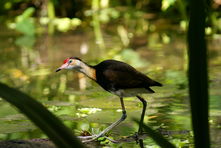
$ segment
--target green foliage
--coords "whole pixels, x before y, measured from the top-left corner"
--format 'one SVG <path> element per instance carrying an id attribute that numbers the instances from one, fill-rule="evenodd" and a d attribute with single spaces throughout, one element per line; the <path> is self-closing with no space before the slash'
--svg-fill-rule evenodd
<path id="1" fill-rule="evenodd" d="M 76 138 L 67 127 L 64 126 L 61 121 L 52 114 L 42 105 L 27 95 L 13 88 L 11 88 L 4 84 L 0 83 L 0 97 L 1 97 L 7 101 L 15 106 L 31 120 L 48 135 L 49 138 L 59 147 L 72 148 L 73 146 L 74 145 L 78 147 L 83 147 L 83 146 Z"/>
<path id="2" fill-rule="evenodd" d="M 189 145 L 189 140 L 188 139 L 186 140 L 174 139 L 173 138 L 172 143 L 174 143 L 174 145 L 178 148 L 182 148 L 186 146 L 188 143 Z"/>
<path id="3" fill-rule="evenodd" d="M 22 14 L 16 17 L 15 24 L 15 29 L 20 32 L 24 34 L 25 35 L 29 36 L 33 36 L 35 33 L 35 26 L 34 19 L 30 17 L 33 15 L 33 14 L 35 10 L 35 9 L 31 7 L 27 9 L 22 13 Z"/>
<path id="4" fill-rule="evenodd" d="M 169 7 L 173 6 L 173 4 L 177 1 L 175 0 L 162 0 L 162 8 L 160 8 L 164 11 L 168 9 Z"/>
<path id="5" fill-rule="evenodd" d="M 99 16 L 98 14 L 99 20 L 103 23 L 109 23 L 112 19 L 116 19 L 120 17 L 120 12 L 115 9 L 116 8 L 112 8 L 106 7 L 108 8 L 102 8 L 99 12 Z M 92 10 L 87 10 L 86 12 L 85 10 L 85 15 L 87 16 L 91 16 L 95 13 L 97 13 L 96 11 Z"/>
<path id="6" fill-rule="evenodd" d="M 81 20 L 77 18 L 71 18 L 73 19 L 67 18 L 57 18 L 53 20 L 53 22 L 57 28 L 57 30 L 62 32 L 66 32 L 70 30 L 72 30 L 81 24 Z"/>
<path id="7" fill-rule="evenodd" d="M 23 35 L 16 39 L 16 44 L 21 47 L 26 47 L 27 49 L 31 49 L 33 46 L 35 42 L 36 26 L 34 19 L 32 16 L 35 11 L 35 9 L 31 7 L 29 8 L 28 8 L 20 15 L 15 18 L 15 22 L 11 23 L 8 24 L 8 27 L 12 29 L 14 29 L 19 32 L 23 34 Z"/>

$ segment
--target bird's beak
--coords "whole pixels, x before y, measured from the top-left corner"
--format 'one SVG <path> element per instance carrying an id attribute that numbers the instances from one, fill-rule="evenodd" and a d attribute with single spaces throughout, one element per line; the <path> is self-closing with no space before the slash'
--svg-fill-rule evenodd
<path id="1" fill-rule="evenodd" d="M 55 72 L 57 72 L 67 67 L 69 65 L 66 63 L 64 64 L 60 67 L 58 69 L 57 68 Z"/>
<path id="2" fill-rule="evenodd" d="M 58 68 L 58 70 L 57 68 L 55 72 L 57 72 L 61 70 L 61 68 Z"/>

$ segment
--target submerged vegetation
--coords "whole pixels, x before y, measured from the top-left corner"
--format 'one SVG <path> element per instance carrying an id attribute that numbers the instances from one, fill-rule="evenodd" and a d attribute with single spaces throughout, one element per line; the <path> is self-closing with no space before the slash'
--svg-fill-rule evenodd
<path id="1" fill-rule="evenodd" d="M 220 139 L 221 129 L 220 119 L 221 106 L 220 102 L 221 66 L 221 53 L 220 49 L 221 41 L 221 4 L 219 0 L 209 1 L 200 1 L 196 3 L 182 0 L 146 0 L 142 1 L 122 0 L 84 0 L 64 0 L 0 0 L 0 37 L 1 71 L 0 76 L 1 80 L 0 103 L 0 140 L 45 138 L 50 137 L 45 129 L 41 127 L 33 120 L 43 131 L 41 131 L 33 124 L 23 114 L 2 99 L 5 99 L 3 87 L 6 88 L 5 84 L 14 88 L 11 92 L 8 87 L 8 93 L 13 95 L 13 91 L 21 91 L 35 99 L 55 115 L 76 135 L 84 135 L 97 134 L 114 121 L 120 117 L 121 113 L 119 99 L 101 89 L 97 85 L 80 74 L 66 73 L 54 74 L 55 70 L 66 57 L 74 56 L 80 57 L 92 65 L 106 59 L 114 59 L 123 61 L 135 67 L 165 85 L 161 88 L 153 88 L 157 93 L 143 96 L 148 102 L 146 115 L 144 121 L 147 126 L 147 135 L 144 135 L 144 147 L 158 147 L 156 143 L 150 138 L 152 129 L 156 130 L 151 134 L 160 141 L 160 136 L 155 136 L 160 133 L 176 147 L 200 147 L 201 140 L 200 135 L 204 137 L 205 147 L 209 147 L 209 139 L 206 127 L 210 126 L 210 147 L 221 147 Z M 133 138 L 138 126 L 135 121 L 142 107 L 138 100 L 129 97 L 125 99 L 125 105 L 128 112 L 128 119 L 104 137 L 99 138 L 97 147 L 139 147 Z M 209 84 L 207 82 L 206 58 L 208 62 L 208 76 Z M 187 31 L 189 31 L 189 44 L 186 46 Z M 201 6 L 204 2 L 205 8 L 199 7 L 195 8 L 193 4 Z M 208 40 L 208 54 L 204 40 Z M 18 101 L 21 96 L 10 98 Z M 204 136 L 199 132 L 203 126 L 202 132 L 208 136 Z M 196 18 L 204 16 L 201 12 L 205 13 L 205 18 L 198 19 Z M 117 145 L 112 139 L 121 141 Z M 20 105 L 25 105 L 21 99 Z M 192 35 L 200 33 L 198 37 Z M 196 61 L 203 61 L 195 65 Z M 209 85 L 208 94 L 205 93 Z M 194 131 L 192 128 L 191 121 L 193 122 Z M 192 121 L 190 105 L 192 108 Z M 194 88 L 199 91 L 194 93 Z M 189 98 L 188 89 L 191 94 Z M 199 32 L 195 32 L 200 28 Z M 194 39 L 202 39 L 197 41 Z"/>

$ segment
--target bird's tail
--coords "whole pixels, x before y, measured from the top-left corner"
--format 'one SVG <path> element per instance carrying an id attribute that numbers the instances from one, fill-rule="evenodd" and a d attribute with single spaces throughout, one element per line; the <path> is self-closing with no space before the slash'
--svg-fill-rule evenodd
<path id="1" fill-rule="evenodd" d="M 150 86 L 164 86 L 162 84 L 156 81 L 153 81 L 152 85 Z"/>

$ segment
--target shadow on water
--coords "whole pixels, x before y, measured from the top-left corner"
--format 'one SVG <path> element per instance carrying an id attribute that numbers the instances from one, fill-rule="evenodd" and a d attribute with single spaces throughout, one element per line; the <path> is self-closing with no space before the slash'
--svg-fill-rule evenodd
<path id="1" fill-rule="evenodd" d="M 20 37 L 9 31 L 0 33 L 0 37 L 1 71 L 0 75 L 1 81 L 17 88 L 29 94 L 40 101 L 51 111 L 63 120 L 65 124 L 79 134 L 82 134 L 82 131 L 86 131 L 92 134 L 98 133 L 121 116 L 120 103 L 119 98 L 108 93 L 101 89 L 97 84 L 77 73 L 64 71 L 59 74 L 53 72 L 62 62 L 66 57 L 75 56 L 79 57 L 93 65 L 104 59 L 112 58 L 125 61 L 136 67 L 141 71 L 147 74 L 151 77 L 163 83 L 165 87 L 159 88 L 153 88 L 157 93 L 149 95 L 142 95 L 148 102 L 146 115 L 144 120 L 147 124 L 160 132 L 179 147 L 186 146 L 192 146 L 192 137 L 190 121 L 189 100 L 187 93 L 187 83 L 185 73 L 186 65 L 185 52 L 183 52 L 185 48 L 184 36 L 175 34 L 171 38 L 171 42 L 167 44 L 152 43 L 150 40 L 148 45 L 136 47 L 135 50 L 129 49 L 122 50 L 119 39 L 115 36 L 105 35 L 104 37 L 107 47 L 106 51 L 101 51 L 94 42 L 92 33 L 76 32 L 72 34 L 60 34 L 53 37 L 47 36 L 43 36 L 36 38 L 32 46 L 16 44 L 16 40 Z M 44 134 L 35 127 L 29 120 L 8 104 L 0 99 L 0 104 L 1 108 L 0 113 L 0 140 L 15 139 L 47 138 Z M 221 105 L 219 100 L 221 96 L 220 90 L 221 78 L 220 52 L 216 46 L 210 45 L 212 47 L 210 51 L 210 70 L 211 96 L 210 105 L 210 118 L 212 141 L 215 147 L 220 147 L 221 123 Z M 107 136 L 113 139 L 122 139 L 137 132 L 138 126 L 132 119 L 140 116 L 142 106 L 139 100 L 135 98 L 125 98 L 125 103 L 128 114 L 127 120 L 111 131 Z M 111 143 L 109 140 L 101 139 L 100 143 L 109 145 L 113 147 L 125 146 L 130 147 L 139 147 L 135 142 L 116 144 Z M 144 145 L 150 145 L 155 144 L 149 138 L 145 138 Z"/>

